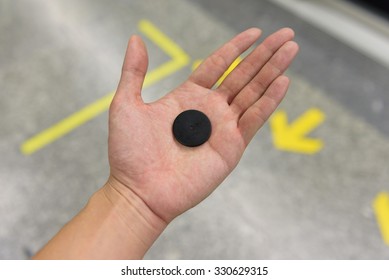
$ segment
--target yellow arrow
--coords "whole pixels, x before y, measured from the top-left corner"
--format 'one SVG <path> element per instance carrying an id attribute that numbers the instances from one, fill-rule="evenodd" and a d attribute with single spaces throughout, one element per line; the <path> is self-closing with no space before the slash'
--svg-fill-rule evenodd
<path id="1" fill-rule="evenodd" d="M 378 194 L 373 203 L 373 207 L 379 227 L 381 232 L 382 237 L 385 243 L 389 246 L 389 194 L 384 192 L 382 192 Z"/>
<path id="2" fill-rule="evenodd" d="M 309 133 L 323 122 L 325 118 L 325 114 L 318 108 L 311 108 L 295 120 L 289 125 L 287 114 L 284 110 L 279 110 L 275 112 L 269 122 L 272 131 L 274 144 L 277 149 L 293 152 L 311 154 L 319 152 L 323 147 L 323 142 L 319 139 L 308 138 L 305 136 Z"/>

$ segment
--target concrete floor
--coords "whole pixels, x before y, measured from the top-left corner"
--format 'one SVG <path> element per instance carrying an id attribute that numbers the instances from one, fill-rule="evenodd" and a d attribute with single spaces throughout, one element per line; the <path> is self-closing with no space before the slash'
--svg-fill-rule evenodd
<path id="1" fill-rule="evenodd" d="M 259 26 L 266 35 L 283 26 L 294 27 L 301 50 L 298 58 L 289 71 L 292 83 L 287 97 L 271 120 L 254 139 L 238 167 L 208 199 L 173 222 L 147 254 L 147 259 L 389 259 L 389 247 L 384 241 L 385 233 L 379 229 L 389 216 L 389 205 L 378 214 L 372 206 L 379 193 L 389 194 L 389 93 L 389 69 L 384 60 L 326 28 L 277 1 L 233 0 L 153 1 L 149 0 L 119 1 L 66 0 L 56 1 L 32 0 L 0 0 L 0 183 L 0 259 L 25 259 L 33 254 L 82 208 L 92 193 L 103 185 L 108 175 L 107 148 L 107 114 L 104 110 L 52 141 L 28 152 L 22 148 L 27 140 L 74 114 L 110 93 L 116 88 L 127 40 L 132 33 L 141 34 L 147 43 L 150 57 L 150 70 L 159 73 L 159 78 L 147 85 L 143 94 L 147 101 L 155 100 L 184 80 L 188 75 L 194 62 L 204 57 L 239 31 L 252 26 Z M 191 58 L 189 62 L 168 73 L 158 72 L 161 65 L 173 59 L 138 24 L 146 19 Z M 323 1 L 314 1 L 316 10 L 336 11 L 342 18 L 375 31 L 385 44 L 389 38 L 378 26 L 388 23 L 371 15 L 347 13 Z M 276 146 L 274 139 L 280 136 L 277 130 L 285 113 L 291 125 L 298 123 L 305 128 L 302 138 L 313 139 L 313 147 L 291 141 Z M 362 42 L 374 48 L 374 44 L 361 38 Z"/>

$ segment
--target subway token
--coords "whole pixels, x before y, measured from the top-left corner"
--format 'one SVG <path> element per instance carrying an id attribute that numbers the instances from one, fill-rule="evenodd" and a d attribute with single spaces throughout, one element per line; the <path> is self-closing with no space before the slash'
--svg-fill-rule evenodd
<path id="1" fill-rule="evenodd" d="M 208 140 L 211 134 L 211 123 L 208 117 L 203 113 L 199 111 L 195 110 L 188 110 L 179 114 L 174 121 L 173 126 L 173 134 L 178 142 L 185 146 L 192 147 L 200 146 Z"/>

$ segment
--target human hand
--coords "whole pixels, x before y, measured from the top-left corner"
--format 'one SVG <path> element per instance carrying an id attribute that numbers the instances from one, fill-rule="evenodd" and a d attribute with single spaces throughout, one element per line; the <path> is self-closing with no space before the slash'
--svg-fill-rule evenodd
<path id="1" fill-rule="evenodd" d="M 111 105 L 109 115 L 109 160 L 111 171 L 108 185 L 118 190 L 124 188 L 141 201 L 159 218 L 168 223 L 177 216 L 202 201 L 221 183 L 236 166 L 250 141 L 282 100 L 288 88 L 289 80 L 283 74 L 298 52 L 298 45 L 292 41 L 294 34 L 291 29 L 282 29 L 268 37 L 247 56 L 227 77 L 216 90 L 212 88 L 234 60 L 257 41 L 261 33 L 259 29 L 253 28 L 241 33 L 224 45 L 205 60 L 182 85 L 153 103 L 144 103 L 141 97 L 141 91 L 148 64 L 148 57 L 146 49 L 140 37 L 133 35 L 129 42 L 117 91 Z M 212 133 L 208 141 L 200 146 L 192 148 L 181 145 L 173 136 L 172 125 L 177 115 L 188 109 L 196 109 L 206 114 L 212 123 Z"/>

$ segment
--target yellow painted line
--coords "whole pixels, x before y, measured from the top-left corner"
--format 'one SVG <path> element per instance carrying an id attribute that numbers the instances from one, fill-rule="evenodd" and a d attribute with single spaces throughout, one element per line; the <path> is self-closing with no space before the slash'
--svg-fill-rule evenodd
<path id="1" fill-rule="evenodd" d="M 319 108 L 311 108 L 291 123 L 289 125 L 286 111 L 279 110 L 274 113 L 269 122 L 273 137 L 273 142 L 275 147 L 280 150 L 298 153 L 313 154 L 319 152 L 324 146 L 322 140 L 318 139 L 308 138 L 307 135 L 308 134 L 322 123 L 325 119 L 325 115 Z"/>
<path id="2" fill-rule="evenodd" d="M 54 125 L 46 129 L 27 140 L 22 144 L 20 148 L 21 152 L 25 155 L 29 155 L 49 144 L 90 120 L 94 118 L 108 109 L 114 95 L 113 91 L 102 98 L 98 99 L 98 100 L 67 117 Z"/>
<path id="3" fill-rule="evenodd" d="M 78 127 L 91 120 L 107 110 L 108 110 L 114 95 L 114 91 L 110 93 L 67 117 L 59 122 L 37 134 L 23 142 L 20 148 L 21 153 L 25 155 L 31 155 L 40 149 L 62 137 Z M 159 66 L 155 69 L 151 71 L 146 75 L 143 87 L 146 88 L 169 76 L 188 64 L 191 58 L 183 51 L 181 47 L 174 42 L 150 22 L 146 20 L 140 20 L 138 27 L 141 32 L 171 58 L 169 61 Z"/>
<path id="4" fill-rule="evenodd" d="M 389 246 L 389 193 L 382 192 L 378 194 L 373 203 L 373 208 L 376 216 L 377 222 L 379 226 L 383 240 L 384 240 L 385 244 Z"/>
<path id="5" fill-rule="evenodd" d="M 147 20 L 141 20 L 138 25 L 139 30 L 155 44 L 164 52 L 174 60 L 177 65 L 177 68 L 185 66 L 190 62 L 190 58 L 182 49 L 182 48 L 163 33 L 155 26 L 151 22 Z"/>
<path id="6" fill-rule="evenodd" d="M 240 58 L 239 56 L 229 67 L 225 72 L 221 78 L 217 81 L 216 86 L 219 86 L 224 80 L 239 64 L 242 60 L 241 56 Z M 194 71 L 202 62 L 202 60 L 200 58 L 199 60 L 195 60 L 193 64 L 192 65 L 192 71 Z"/>
<path id="7" fill-rule="evenodd" d="M 237 67 L 242 60 L 241 56 L 240 58 L 239 56 L 229 67 L 227 70 L 219 80 L 218 79 L 217 85 L 220 85 L 229 74 Z"/>
<path id="8" fill-rule="evenodd" d="M 201 64 L 203 60 L 202 59 L 198 59 L 194 61 L 191 68 L 192 68 L 192 71 L 196 70 L 200 64 Z"/>

